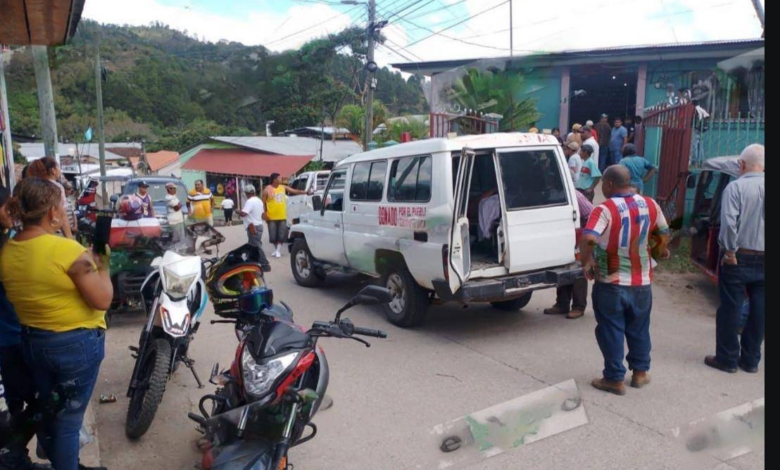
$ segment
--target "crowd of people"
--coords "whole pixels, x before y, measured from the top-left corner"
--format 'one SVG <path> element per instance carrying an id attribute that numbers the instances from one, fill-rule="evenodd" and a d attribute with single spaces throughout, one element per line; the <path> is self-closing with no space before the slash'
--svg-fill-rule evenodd
<path id="1" fill-rule="evenodd" d="M 543 312 L 550 315 L 565 315 L 570 319 L 582 318 L 587 307 L 588 280 L 595 281 L 591 296 L 597 324 L 596 337 L 604 358 L 603 375 L 591 382 L 599 390 L 621 395 L 626 394 L 624 357 L 633 373 L 630 386 L 640 388 L 650 383 L 650 321 L 653 273 L 656 260 L 668 258 L 669 226 L 658 203 L 651 198 L 643 195 L 645 183 L 655 175 L 656 167 L 637 152 L 637 141 L 641 144 L 641 118 L 623 120 L 617 117 L 610 128 L 607 115 L 602 115 L 599 123 L 574 124 L 564 140 L 557 128 L 552 133 L 561 143 L 576 190 L 582 229 L 577 231 L 576 254 L 583 266 L 585 277 L 558 289 L 556 303 Z M 705 365 L 733 374 L 740 368 L 749 373 L 757 373 L 764 333 L 764 147 L 756 144 L 745 148 L 739 159 L 741 177 L 729 184 L 723 195 L 720 233 L 721 263 L 719 278 L 721 305 L 717 313 L 716 355 L 705 357 Z M 599 183 L 605 200 L 600 206 L 593 207 L 595 190 Z M 747 296 L 749 300 L 747 319 L 743 318 L 742 306 Z M 624 355 L 624 344 L 628 345 L 628 355 Z"/>

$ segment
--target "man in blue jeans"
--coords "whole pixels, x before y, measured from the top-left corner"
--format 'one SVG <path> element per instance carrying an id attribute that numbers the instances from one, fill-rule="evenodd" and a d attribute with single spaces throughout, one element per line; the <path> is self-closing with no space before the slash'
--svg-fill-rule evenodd
<path id="1" fill-rule="evenodd" d="M 580 242 L 581 260 L 587 279 L 595 281 L 592 296 L 593 308 L 597 322 L 596 337 L 604 358 L 603 377 L 592 380 L 592 385 L 597 389 L 619 395 L 625 395 L 624 340 L 628 345 L 629 352 L 626 359 L 633 374 L 631 386 L 639 389 L 649 383 L 651 341 L 649 329 L 652 304 L 652 290 L 653 270 L 651 256 L 669 257 L 667 248 L 669 227 L 657 202 L 650 198 L 632 192 L 630 171 L 625 167 L 616 165 L 607 169 L 602 178 L 602 191 L 607 201 L 594 209 L 585 228 Z"/>
<path id="2" fill-rule="evenodd" d="M 716 355 L 705 357 L 705 365 L 730 373 L 736 373 L 738 367 L 749 373 L 756 373 L 761 359 L 761 347 L 764 335 L 765 301 L 765 178 L 764 174 L 765 150 L 762 145 L 754 144 L 744 150 L 739 159 L 741 177 L 729 184 L 723 192 L 721 210 L 721 225 L 719 239 L 722 255 L 721 265 L 719 271 L 719 287 L 721 304 L 716 317 Z M 741 322 L 742 311 L 746 296 L 749 301 L 749 309 L 741 337 L 738 330 Z"/>

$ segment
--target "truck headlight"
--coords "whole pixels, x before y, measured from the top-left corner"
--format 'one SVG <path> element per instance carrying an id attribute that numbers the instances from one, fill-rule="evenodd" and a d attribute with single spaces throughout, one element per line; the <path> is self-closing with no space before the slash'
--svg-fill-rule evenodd
<path id="1" fill-rule="evenodd" d="M 289 354 L 273 360 L 265 364 L 258 364 L 251 354 L 248 348 L 245 347 L 242 354 L 242 374 L 245 391 L 250 395 L 258 398 L 269 392 L 273 384 L 295 361 L 298 355 L 297 352 Z"/>

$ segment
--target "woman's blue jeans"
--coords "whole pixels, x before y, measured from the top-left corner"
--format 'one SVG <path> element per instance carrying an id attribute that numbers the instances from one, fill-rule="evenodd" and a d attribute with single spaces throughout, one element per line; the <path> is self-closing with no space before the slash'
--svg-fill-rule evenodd
<path id="1" fill-rule="evenodd" d="M 77 470 L 79 458 L 79 432 L 82 426 L 84 416 L 96 383 L 100 366 L 105 354 L 105 329 L 80 329 L 60 333 L 25 327 L 23 331 L 23 344 L 25 360 L 29 366 L 41 400 L 45 400 L 56 391 L 65 395 L 65 400 L 63 408 L 53 416 L 49 415 L 44 417 L 46 439 L 42 444 L 45 451 L 54 468 L 58 470 Z"/>

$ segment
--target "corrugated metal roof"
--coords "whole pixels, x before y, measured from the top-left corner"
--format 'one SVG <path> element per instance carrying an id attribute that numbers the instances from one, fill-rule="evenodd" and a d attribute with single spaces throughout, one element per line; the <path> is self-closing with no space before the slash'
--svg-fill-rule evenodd
<path id="1" fill-rule="evenodd" d="M 274 173 L 278 173 L 284 176 L 290 176 L 301 170 L 314 156 L 308 156 L 276 155 L 260 154 L 256 152 L 247 150 L 215 149 L 206 149 L 201 151 L 181 167 L 186 170 L 193 170 L 221 174 L 258 177 L 266 177 Z"/>
<path id="2" fill-rule="evenodd" d="M 562 65 L 571 61 L 598 62 L 627 62 L 640 57 L 644 60 L 650 60 L 646 56 L 653 56 L 657 60 L 670 60 L 665 55 L 686 55 L 686 58 L 695 59 L 705 52 L 709 54 L 719 55 L 725 58 L 735 55 L 735 51 L 745 51 L 764 46 L 764 39 L 753 39 L 731 40 L 685 43 L 633 45 L 591 49 L 582 49 L 553 51 L 535 54 L 517 55 L 513 57 L 491 57 L 435 61 L 400 63 L 391 65 L 409 73 L 423 73 L 427 75 L 438 73 L 480 61 L 493 62 L 507 62 L 511 61 L 523 64 L 534 62 L 540 62 L 544 65 Z"/>
<path id="3" fill-rule="evenodd" d="M 81 156 L 90 156 L 95 158 L 99 158 L 99 146 L 97 143 L 77 144 L 70 144 L 58 143 L 58 154 L 61 156 L 68 156 L 77 151 Z M 22 155 L 29 161 L 45 157 L 45 148 L 43 143 L 21 143 L 20 148 Z M 108 150 L 108 148 L 134 148 L 141 149 L 141 143 L 105 143 L 106 150 L 105 153 L 107 161 L 126 160 L 124 156 L 116 154 Z"/>
<path id="4" fill-rule="evenodd" d="M 256 150 L 266 153 L 282 155 L 306 155 L 319 156 L 322 146 L 322 157 L 325 162 L 336 162 L 363 151 L 360 145 L 352 141 L 333 141 L 302 137 L 242 137 L 216 136 L 211 139 L 218 141 Z"/>

